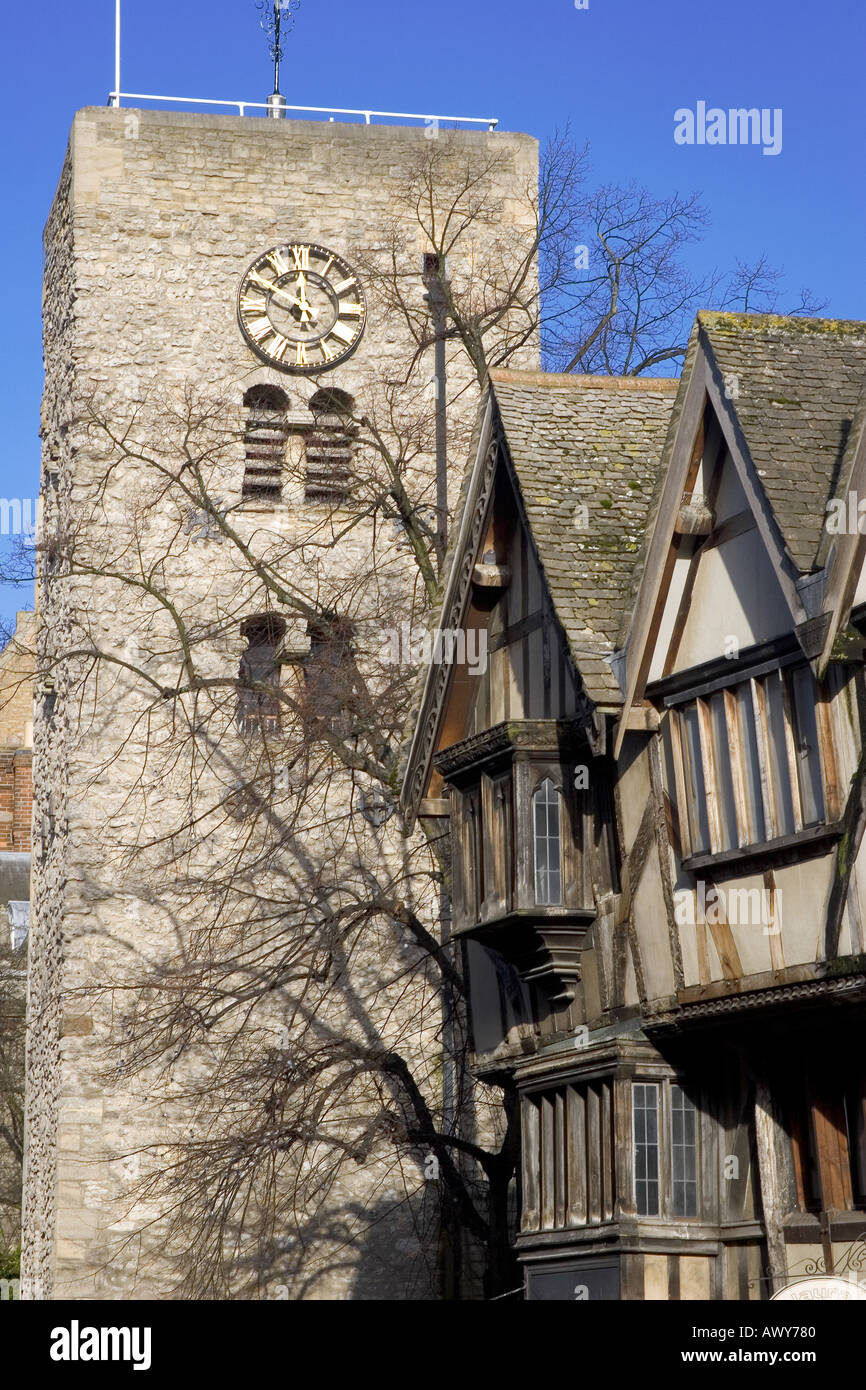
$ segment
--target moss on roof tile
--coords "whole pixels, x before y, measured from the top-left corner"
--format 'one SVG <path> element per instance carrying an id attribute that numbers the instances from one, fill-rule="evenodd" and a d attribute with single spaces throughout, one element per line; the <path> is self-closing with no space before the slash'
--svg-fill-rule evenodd
<path id="1" fill-rule="evenodd" d="M 536 373 L 491 372 L 491 380 L 523 501 L 553 602 L 588 693 L 596 701 L 608 703 L 620 700 L 618 684 L 605 658 L 613 650 L 654 487 L 677 385 L 669 379 L 568 377 L 549 382 Z M 588 508 L 588 527 L 574 528 L 573 519 L 576 507 Z"/>

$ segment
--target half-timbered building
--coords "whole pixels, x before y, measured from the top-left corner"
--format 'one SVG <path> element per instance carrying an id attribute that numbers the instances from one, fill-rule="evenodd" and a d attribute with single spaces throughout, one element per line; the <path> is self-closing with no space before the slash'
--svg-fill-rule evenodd
<path id="1" fill-rule="evenodd" d="M 764 1299 L 803 1273 L 857 1274 L 866 1219 L 866 1025 L 864 676 L 866 457 L 866 323 L 703 313 L 695 324 L 680 381 L 493 372 L 481 412 L 439 623 L 442 630 L 473 632 L 474 667 L 433 659 L 428 667 L 403 793 L 411 812 L 450 826 L 451 929 L 465 958 L 470 984 L 475 1069 L 481 1078 L 520 1092 L 522 1156 L 517 1247 L 529 1299 Z"/>

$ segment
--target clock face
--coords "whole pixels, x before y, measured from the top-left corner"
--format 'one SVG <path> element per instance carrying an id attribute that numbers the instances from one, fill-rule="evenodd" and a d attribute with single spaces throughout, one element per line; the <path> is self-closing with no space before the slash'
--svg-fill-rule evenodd
<path id="1" fill-rule="evenodd" d="M 311 244 L 287 244 L 268 251 L 252 264 L 242 279 L 238 302 L 238 317 L 244 336 L 253 350 L 270 364 L 287 372 L 313 374 L 335 367 L 356 348 L 364 328 L 366 313 L 364 295 L 356 275 L 342 258 L 322 246 Z"/>

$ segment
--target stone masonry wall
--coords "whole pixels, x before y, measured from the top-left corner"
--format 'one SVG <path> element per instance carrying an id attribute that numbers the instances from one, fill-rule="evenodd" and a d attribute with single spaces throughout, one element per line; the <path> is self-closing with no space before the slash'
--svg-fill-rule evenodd
<path id="1" fill-rule="evenodd" d="M 145 483 L 130 462 L 114 474 L 95 505 L 100 464 L 83 421 L 94 400 L 108 414 L 133 408 L 157 422 L 157 397 L 218 389 L 237 406 L 251 384 L 278 384 L 301 412 L 314 386 L 264 366 L 246 347 L 236 321 L 237 286 L 251 261 L 270 247 L 295 240 L 324 244 L 352 262 L 353 247 L 373 244 L 426 140 L 423 129 L 250 119 L 93 108 L 79 112 L 46 236 L 43 524 L 78 527 L 94 554 L 118 544 L 134 511 L 152 557 L 170 555 L 168 581 L 190 623 L 219 611 L 227 617 L 208 654 L 214 672 L 237 670 L 246 577 L 224 547 L 185 535 L 172 508 L 147 508 Z M 66 662 L 50 714 L 42 703 L 34 732 L 36 823 L 50 827 L 35 848 L 30 967 L 24 1272 L 43 1295 L 108 1298 L 170 1296 L 167 1253 L 161 1247 L 158 1211 L 134 1195 L 141 1146 L 177 1129 L 183 1112 L 142 1078 L 107 1083 L 104 1050 L 121 1011 L 130 951 L 158 960 L 173 940 L 165 890 L 146 893 L 139 875 L 119 867 L 136 827 L 167 828 L 183 799 L 177 769 L 160 768 L 158 720 L 148 747 L 134 721 L 142 699 L 119 675 L 87 686 L 88 702 L 69 698 L 70 681 L 83 675 Z M 157 666 L 164 621 L 106 578 L 64 580 L 62 558 L 47 556 L 39 581 L 40 661 L 47 670 L 79 630 L 108 651 L 121 653 L 137 642 Z M 350 1244 L 308 1281 L 307 1297 L 407 1297 L 414 1233 L 410 1226 L 362 1250 Z M 365 335 L 355 355 L 328 375 L 327 384 L 358 396 L 413 347 L 371 298 Z M 533 180 L 538 148 L 527 136 L 461 133 L 457 142 L 470 155 L 500 154 L 505 217 L 529 219 L 516 191 Z M 308 522 L 301 495 L 275 509 L 253 508 L 236 525 L 275 551 Z M 346 1213 L 399 1198 L 374 1163 L 338 1194 Z M 357 526 L 322 564 L 321 574 L 365 572 L 373 532 Z M 240 496 L 244 452 L 239 445 L 218 489 L 230 504 Z M 452 416 L 453 438 L 468 432 L 478 395 L 467 375 L 462 405 Z M 384 832 L 368 845 L 376 862 L 399 865 L 403 847 Z M 455 497 L 464 460 L 458 454 L 450 486 Z M 371 949 L 370 978 L 383 968 Z M 517 365 L 536 365 L 531 346 Z M 433 460 L 416 465 L 429 479 Z"/>
<path id="2" fill-rule="evenodd" d="M 58 1126 L 58 1105 L 62 1086 L 60 1045 L 63 979 L 63 913 L 66 878 L 65 836 L 55 837 L 51 844 L 40 835 L 43 824 L 65 820 L 68 786 L 68 733 L 62 671 L 55 676 L 58 709 L 50 716 L 43 700 L 34 706 L 34 752 L 33 781 L 34 823 L 41 829 L 34 845 L 28 954 L 24 1170 L 22 1212 L 22 1281 L 33 1297 L 51 1296 L 57 1244 L 57 1153 L 63 1139 Z M 70 458 L 68 436 L 75 368 L 74 341 L 75 270 L 73 248 L 72 162 L 67 153 L 44 238 L 43 336 L 46 347 L 42 421 L 43 441 L 42 494 L 44 527 L 53 527 L 70 492 Z M 36 665 L 44 672 L 52 671 L 52 657 L 69 636 L 66 594 L 46 583 L 44 560 L 37 581 Z"/>

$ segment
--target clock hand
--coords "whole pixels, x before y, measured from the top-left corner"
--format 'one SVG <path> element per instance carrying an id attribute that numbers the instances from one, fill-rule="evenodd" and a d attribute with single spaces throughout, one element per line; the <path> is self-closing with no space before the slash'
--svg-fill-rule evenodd
<path id="1" fill-rule="evenodd" d="M 305 316 L 307 321 L 314 322 L 317 316 L 314 310 L 305 297 L 302 301 L 298 296 L 292 297 L 285 291 L 276 287 L 270 287 L 271 297 L 277 299 L 290 309 L 298 308 L 301 312 L 301 319 L 303 323 Z"/>
<path id="2" fill-rule="evenodd" d="M 303 298 L 297 297 L 295 302 L 300 311 L 301 319 L 302 323 L 315 321 L 317 315 L 304 294 Z"/>
<path id="3" fill-rule="evenodd" d="M 296 284 L 296 302 L 301 311 L 302 317 L 305 316 L 309 319 L 315 318 L 315 314 L 307 298 L 307 292 L 306 281 L 303 272 L 299 272 Z"/>
<path id="4" fill-rule="evenodd" d="M 280 300 L 290 308 L 294 307 L 297 302 L 297 298 L 293 299 L 285 291 L 275 287 L 271 287 L 270 292 L 271 296 Z"/>

